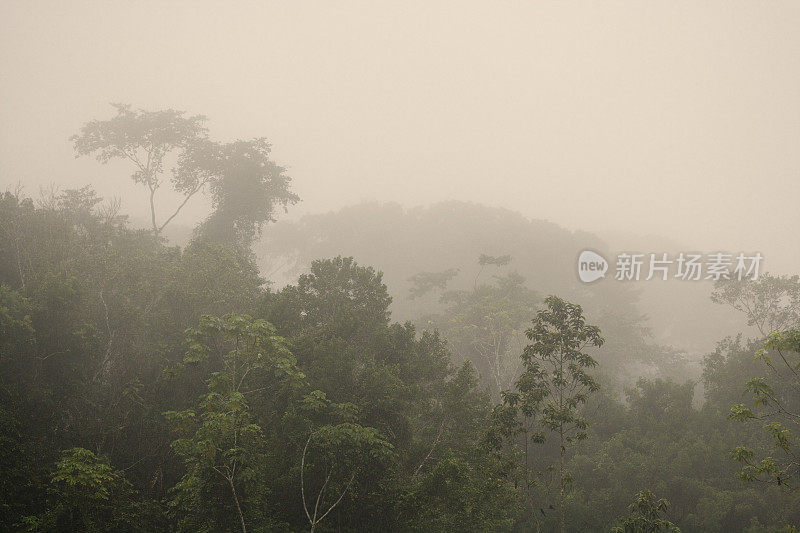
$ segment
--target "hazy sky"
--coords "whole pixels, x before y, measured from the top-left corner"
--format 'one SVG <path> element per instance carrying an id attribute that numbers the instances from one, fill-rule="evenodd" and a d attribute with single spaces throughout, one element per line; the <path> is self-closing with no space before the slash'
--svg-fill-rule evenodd
<path id="1" fill-rule="evenodd" d="M 659 234 L 702 250 L 761 251 L 772 269 L 800 272 L 800 3 L 796 2 L 315 2 L 0 2 L 0 190 L 20 180 L 31 194 L 48 182 L 70 187 L 92 182 L 103 195 L 120 195 L 126 211 L 145 216 L 145 194 L 127 182 L 125 165 L 100 166 L 91 159 L 74 159 L 68 138 L 86 119 L 111 117 L 110 101 L 152 109 L 171 107 L 207 115 L 212 136 L 225 140 L 265 136 L 273 143 L 275 160 L 287 166 L 303 203 L 292 210 L 293 215 L 332 209 L 364 200 L 392 200 L 411 206 L 452 198 L 503 206 L 574 229 Z M 198 205 L 179 222 L 190 225 L 203 208 Z"/>

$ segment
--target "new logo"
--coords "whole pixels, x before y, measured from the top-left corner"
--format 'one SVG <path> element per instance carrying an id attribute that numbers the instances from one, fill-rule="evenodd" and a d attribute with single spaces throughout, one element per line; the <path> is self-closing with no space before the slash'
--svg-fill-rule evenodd
<path id="1" fill-rule="evenodd" d="M 604 257 L 593 251 L 589 250 L 583 250 L 579 256 L 578 261 L 578 274 L 581 281 L 588 283 L 592 282 L 603 277 L 607 271 L 609 266 Z"/>

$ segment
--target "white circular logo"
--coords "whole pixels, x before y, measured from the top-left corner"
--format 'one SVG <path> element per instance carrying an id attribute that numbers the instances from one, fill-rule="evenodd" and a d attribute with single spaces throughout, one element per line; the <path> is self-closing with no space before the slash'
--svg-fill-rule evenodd
<path id="1" fill-rule="evenodd" d="M 581 281 L 588 283 L 592 282 L 603 277 L 608 269 L 608 263 L 604 257 L 593 251 L 589 250 L 583 250 L 579 256 L 578 261 L 578 274 Z"/>

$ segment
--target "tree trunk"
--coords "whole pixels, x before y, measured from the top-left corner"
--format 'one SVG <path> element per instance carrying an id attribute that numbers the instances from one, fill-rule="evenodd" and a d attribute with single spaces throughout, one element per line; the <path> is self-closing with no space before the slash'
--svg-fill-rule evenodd
<path id="1" fill-rule="evenodd" d="M 564 462 L 565 451 L 563 425 L 560 432 L 560 529 L 561 533 L 565 533 L 565 485 Z"/>
<path id="2" fill-rule="evenodd" d="M 232 492 L 238 513 L 240 520 L 242 531 L 242 533 L 247 533 L 245 521 L 235 488 L 235 486 L 232 478 L 228 476 L 228 479 Z"/>
<path id="3" fill-rule="evenodd" d="M 157 236 L 161 233 L 156 222 L 156 217 L 154 201 L 154 197 L 156 190 L 152 185 L 149 185 L 150 189 L 149 204 L 150 202 L 151 219 L 152 227 L 155 235 Z"/>

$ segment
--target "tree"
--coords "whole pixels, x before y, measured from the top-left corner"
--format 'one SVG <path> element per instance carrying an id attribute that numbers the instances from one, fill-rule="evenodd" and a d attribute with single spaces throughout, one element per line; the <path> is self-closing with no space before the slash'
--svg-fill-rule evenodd
<path id="1" fill-rule="evenodd" d="M 513 352 L 522 348 L 522 330 L 527 319 L 534 311 L 539 299 L 538 294 L 525 286 L 525 279 L 516 272 L 495 276 L 493 284 L 483 283 L 477 286 L 477 280 L 486 265 L 505 266 L 512 260 L 508 255 L 497 257 L 481 254 L 478 261 L 480 269 L 471 290 L 446 290 L 448 282 L 459 272 L 455 269 L 434 273 L 423 272 L 412 276 L 410 294 L 416 298 L 434 290 L 441 290 L 440 302 L 446 306 L 443 312 L 426 318 L 428 327 L 437 327 L 450 342 L 457 364 L 468 358 L 477 369 L 492 394 L 493 400 L 499 401 L 503 390 L 509 387 L 519 372 L 519 359 Z"/>
<path id="2" fill-rule="evenodd" d="M 598 327 L 586 324 L 581 307 L 554 296 L 545 299 L 546 308 L 537 313 L 532 325 L 526 332 L 526 337 L 533 342 L 525 347 L 522 356 L 524 371 L 515 383 L 516 391 L 504 393 L 504 400 L 507 406 L 518 411 L 527 419 L 536 418 L 542 427 L 558 436 L 559 459 L 558 470 L 559 474 L 560 530 L 565 531 L 565 503 L 567 486 L 571 479 L 565 467 L 565 459 L 567 447 L 587 437 L 588 420 L 581 415 L 580 408 L 587 402 L 588 394 L 599 390 L 599 385 L 587 371 L 598 364 L 585 350 L 590 346 L 599 347 L 604 343 Z M 531 438 L 536 442 L 544 442 L 545 434 L 535 432 Z"/>
<path id="3" fill-rule="evenodd" d="M 341 502 L 351 488 L 358 474 L 378 464 L 390 462 L 393 455 L 393 448 L 376 429 L 349 423 L 334 425 L 326 425 L 317 429 L 310 434 L 303 449 L 300 468 L 300 479 L 302 503 L 312 533 L 320 522 Z M 311 497 L 305 495 L 311 490 L 306 487 L 307 470 L 313 470 L 321 484 L 317 484 L 318 488 L 312 505 Z M 326 504 L 326 492 L 330 495 L 329 500 Z"/>
<path id="4" fill-rule="evenodd" d="M 296 331 L 334 336 L 350 340 L 364 339 L 377 328 L 385 327 L 389 323 L 391 298 L 382 279 L 382 274 L 371 267 L 360 266 L 352 257 L 338 257 L 311 262 L 310 272 L 300 276 L 296 285 L 287 287 L 279 293 L 275 308 L 278 312 L 273 322 Z"/>
<path id="5" fill-rule="evenodd" d="M 174 188 L 184 194 L 184 200 L 173 213 L 162 222 L 157 222 L 155 195 L 163 183 L 162 177 L 166 156 L 173 152 L 185 150 L 206 136 L 206 130 L 203 124 L 206 119 L 202 115 L 185 116 L 185 112 L 171 109 L 159 111 L 133 110 L 130 105 L 112 104 L 117 113 L 115 117 L 104 121 L 94 120 L 83 125 L 79 133 L 71 137 L 77 155 L 95 154 L 98 161 L 105 163 L 113 159 L 126 159 L 134 164 L 135 169 L 131 177 L 135 183 L 146 186 L 149 191 L 149 204 L 152 229 L 155 234 L 160 234 L 164 228 L 178 213 L 193 195 L 201 190 L 206 181 L 193 174 L 183 171 L 172 176 Z"/>
<path id="6" fill-rule="evenodd" d="M 24 520 L 30 530 L 41 531 L 80 531 L 95 532 L 106 531 L 110 528 L 116 530 L 128 530 L 129 526 L 124 521 L 124 513 L 127 509 L 130 485 L 121 472 L 113 469 L 106 460 L 83 448 L 76 447 L 63 451 L 51 477 L 50 491 L 52 502 L 45 514 L 40 517 L 28 517 Z"/>
<path id="7" fill-rule="evenodd" d="M 248 247 L 259 234 L 264 223 L 275 221 L 275 208 L 279 206 L 284 208 L 299 201 L 299 197 L 288 189 L 291 180 L 285 173 L 285 169 L 270 160 L 271 146 L 264 137 L 248 141 L 239 140 L 229 143 L 220 143 L 209 141 L 194 143 L 181 156 L 176 185 L 183 191 L 192 191 L 196 183 L 208 183 L 214 211 L 203 223 L 198 232 L 220 242 L 231 242 L 240 243 Z"/>
<path id="8" fill-rule="evenodd" d="M 800 276 L 775 276 L 767 274 L 756 279 L 720 281 L 715 284 L 712 300 L 718 303 L 726 304 L 746 314 L 749 325 L 755 326 L 762 337 L 761 346 L 755 353 L 755 358 L 763 362 L 770 371 L 770 375 L 753 377 L 747 380 L 746 389 L 754 398 L 752 408 L 743 403 L 733 404 L 728 418 L 744 422 L 761 419 L 763 429 L 769 437 L 774 451 L 783 455 L 784 460 L 769 455 L 757 461 L 755 451 L 749 446 L 738 446 L 730 453 L 733 459 L 743 464 L 739 477 L 745 481 L 760 480 L 792 488 L 800 474 L 800 454 L 798 450 L 800 435 Z"/>
<path id="9" fill-rule="evenodd" d="M 771 353 L 777 353 L 792 372 L 778 383 L 783 386 L 778 388 L 765 377 L 755 377 L 747 380 L 746 389 L 754 398 L 752 409 L 741 403 L 731 406 L 730 418 L 744 422 L 755 420 L 763 421 L 762 428 L 770 438 L 773 450 L 783 456 L 783 460 L 769 455 L 760 460 L 755 460 L 755 453 L 752 448 L 745 446 L 738 446 L 731 452 L 732 458 L 744 465 L 739 475 L 740 479 L 747 481 L 758 480 L 776 484 L 797 491 L 796 483 L 800 475 L 800 401 L 800 380 L 797 372 L 800 368 L 800 328 L 770 334 L 756 355 L 771 366 Z"/>
<path id="10" fill-rule="evenodd" d="M 447 285 L 458 273 L 458 269 L 451 268 L 440 272 L 420 272 L 410 277 L 408 280 L 411 284 L 409 291 L 409 298 L 414 299 L 423 296 L 433 290 L 445 291 Z"/>
<path id="11" fill-rule="evenodd" d="M 158 236 L 178 214 L 193 196 L 208 187 L 214 211 L 201 227 L 201 233 L 209 235 L 218 241 L 250 244 L 265 222 L 273 220 L 275 207 L 296 203 L 299 199 L 289 188 L 290 180 L 283 169 L 269 158 L 271 146 L 264 138 L 226 143 L 215 142 L 208 139 L 204 115 L 185 116 L 185 112 L 170 109 L 160 111 L 132 110 L 130 105 L 112 104 L 118 115 L 108 120 L 87 122 L 72 139 L 77 155 L 94 155 L 102 164 L 114 159 L 123 159 L 132 163 L 135 169 L 130 178 L 148 188 L 151 229 Z M 157 215 L 155 195 L 164 183 L 164 175 L 167 158 L 174 160 L 175 166 L 170 173 L 171 187 L 184 197 L 172 214 L 161 220 Z"/>
<path id="12" fill-rule="evenodd" d="M 511 262 L 512 258 L 510 255 L 504 255 L 495 257 L 485 254 L 480 254 L 479 258 L 478 263 L 481 267 L 476 275 L 473 286 L 477 287 L 478 280 L 484 269 L 486 265 L 503 266 L 507 266 Z"/>
<path id="13" fill-rule="evenodd" d="M 629 506 L 630 514 L 619 519 L 622 524 L 612 529 L 612 533 L 657 533 L 661 532 L 672 533 L 680 533 L 680 529 L 666 519 L 670 504 L 665 498 L 656 500 L 654 495 L 648 490 L 637 492 L 634 503 Z"/>
<path id="14" fill-rule="evenodd" d="M 242 533 L 247 533 L 247 516 L 258 518 L 257 508 L 263 497 L 264 485 L 259 470 L 264 461 L 265 441 L 262 429 L 254 420 L 249 408 L 249 399 L 266 391 L 274 395 L 282 387 L 289 387 L 303 377 L 285 343 L 269 323 L 242 315 L 228 315 L 222 318 L 203 316 L 197 328 L 191 328 L 187 334 L 188 351 L 183 364 L 198 364 L 214 358 L 219 369 L 208 379 L 208 391 L 199 402 L 200 413 L 190 409 L 178 412 L 170 411 L 164 414 L 185 436 L 174 441 L 171 446 L 179 456 L 183 457 L 188 470 L 176 488 L 177 495 L 172 505 L 185 512 L 181 528 L 212 530 L 224 520 L 224 510 L 216 509 L 206 495 L 215 491 L 215 479 L 225 481 Z M 248 499 L 254 509 L 249 510 L 243 507 Z"/>
<path id="15" fill-rule="evenodd" d="M 487 392 L 478 388 L 477 376 L 471 362 L 465 361 L 452 378 L 445 383 L 444 392 L 436 413 L 442 422 L 431 424 L 427 432 L 418 431 L 420 438 L 429 435 L 420 451 L 422 458 L 415 460 L 413 474 L 404 485 L 397 503 L 400 515 L 404 517 L 402 530 L 421 532 L 446 532 L 463 530 L 478 531 L 504 531 L 510 529 L 517 509 L 516 501 L 517 493 L 508 476 L 509 463 L 483 435 L 490 420 L 491 406 Z"/>
<path id="16" fill-rule="evenodd" d="M 729 306 L 745 314 L 750 326 L 755 326 L 763 338 L 773 333 L 788 329 L 800 323 L 800 276 L 779 276 L 764 274 L 756 280 L 749 279 L 737 280 L 721 280 L 716 282 L 711 297 L 713 302 Z"/>
<path id="17" fill-rule="evenodd" d="M 327 433 L 315 434 L 315 428 L 351 424 L 375 430 L 394 448 L 392 461 L 360 468 L 347 493 L 316 529 L 326 526 L 349 530 L 447 531 L 473 523 L 476 530 L 491 530 L 507 521 L 515 506 L 509 504 L 511 488 L 504 471 L 492 455 L 478 446 L 490 409 L 488 396 L 480 390 L 471 364 L 454 369 L 445 340 L 435 332 L 424 332 L 418 336 L 412 324 L 390 324 L 389 297 L 379 271 L 359 265 L 349 257 L 313 261 L 310 272 L 300 277 L 297 284 L 265 295 L 262 313 L 290 342 L 311 388 L 324 390 L 332 405 L 342 406 L 304 426 L 301 438 L 293 431 L 292 440 L 298 448 L 296 456 L 286 453 L 286 461 L 299 458 L 310 434 L 304 480 L 306 507 L 300 505 L 295 514 L 315 523 L 342 494 L 353 471 L 337 468 L 332 473 L 315 517 L 315 501 L 327 476 L 319 455 Z M 275 490 L 285 493 L 296 490 L 301 480 L 292 478 Z M 436 493 L 445 484 L 448 494 Z"/>
<path id="18" fill-rule="evenodd" d="M 483 284 L 470 291 L 451 291 L 442 295 L 442 301 L 448 305 L 445 319 L 440 325 L 444 334 L 452 344 L 456 358 L 468 357 L 483 374 L 495 401 L 500 400 L 500 393 L 510 385 L 519 372 L 519 360 L 511 354 L 522 346 L 522 332 L 525 322 L 537 305 L 538 295 L 524 285 L 525 279 L 514 271 L 506 276 L 497 276 L 493 285 Z"/>

